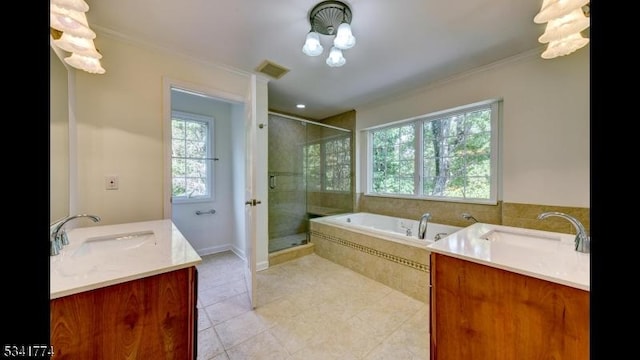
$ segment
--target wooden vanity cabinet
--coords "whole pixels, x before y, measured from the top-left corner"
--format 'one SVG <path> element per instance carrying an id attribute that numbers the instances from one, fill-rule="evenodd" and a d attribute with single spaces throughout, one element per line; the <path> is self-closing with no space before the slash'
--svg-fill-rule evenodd
<path id="1" fill-rule="evenodd" d="M 180 360 L 196 358 L 197 315 L 196 303 L 197 293 L 197 270 L 194 266 L 106 287 L 88 291 L 51 300 L 51 342 L 54 352 L 52 359 L 169 359 Z"/>
<path id="2" fill-rule="evenodd" d="M 589 359 L 589 292 L 587 291 L 436 253 L 431 253 L 430 328 L 430 352 L 432 360 L 465 359 L 481 360 L 546 359 L 569 359 L 574 360 Z"/>

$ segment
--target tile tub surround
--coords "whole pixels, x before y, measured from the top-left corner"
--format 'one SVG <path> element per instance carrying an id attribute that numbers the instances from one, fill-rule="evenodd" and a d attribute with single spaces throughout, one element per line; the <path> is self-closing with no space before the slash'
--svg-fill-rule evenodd
<path id="1" fill-rule="evenodd" d="M 497 205 L 487 205 L 413 199 L 396 198 L 377 196 L 368 196 L 358 192 L 357 197 L 357 208 L 354 212 L 367 212 L 403 218 L 418 219 L 425 212 L 431 212 L 433 222 L 464 227 L 471 225 L 472 223 L 461 218 L 463 212 L 471 213 L 479 222 L 492 224 L 526 228 L 538 230 L 575 234 L 575 230 L 571 224 L 564 219 L 556 218 L 550 218 L 543 221 L 537 219 L 538 214 L 550 211 L 562 212 L 576 217 L 585 227 L 588 233 L 590 228 L 590 208 L 537 204 L 513 203 L 499 201 Z"/>
<path id="2" fill-rule="evenodd" d="M 338 228 L 334 226 L 311 221 L 310 226 L 311 242 L 315 246 L 314 250 L 316 254 L 331 261 L 341 265 L 388 286 L 424 303 L 428 303 L 429 287 L 430 282 L 429 273 L 429 251 L 425 248 L 420 248 L 384 240 L 353 231 Z"/>
<path id="3" fill-rule="evenodd" d="M 590 229 L 590 208 L 558 206 L 542 205 L 537 204 L 503 203 L 502 220 L 501 225 L 564 233 L 572 234 L 576 233 L 575 229 L 571 223 L 561 218 L 550 218 L 543 220 L 538 220 L 537 217 L 540 213 L 552 211 L 562 212 L 574 216 L 583 224 L 588 234 Z"/>
<path id="4" fill-rule="evenodd" d="M 356 212 L 366 212 L 391 216 L 395 217 L 419 220 L 423 213 L 428 212 L 432 215 L 431 222 L 455 226 L 464 227 L 471 225 L 471 222 L 462 218 L 461 214 L 465 212 L 470 213 L 480 222 L 495 224 L 501 224 L 502 204 L 500 201 L 497 205 L 489 205 L 439 201 L 416 199 L 396 198 L 383 196 L 369 196 L 359 193 L 357 199 L 358 206 Z"/>

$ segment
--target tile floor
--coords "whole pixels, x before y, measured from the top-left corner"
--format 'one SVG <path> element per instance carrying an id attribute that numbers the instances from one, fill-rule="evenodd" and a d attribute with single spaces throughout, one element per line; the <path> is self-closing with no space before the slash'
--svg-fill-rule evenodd
<path id="1" fill-rule="evenodd" d="M 243 274 L 243 262 L 231 251 L 201 257 L 204 261 L 197 266 L 199 271 L 198 296 L 198 360 L 274 359 L 301 360 L 356 359 L 377 360 L 429 359 L 429 322 L 428 305 L 332 262 L 313 254 L 273 266 L 257 274 L 257 307 L 251 311 Z"/>

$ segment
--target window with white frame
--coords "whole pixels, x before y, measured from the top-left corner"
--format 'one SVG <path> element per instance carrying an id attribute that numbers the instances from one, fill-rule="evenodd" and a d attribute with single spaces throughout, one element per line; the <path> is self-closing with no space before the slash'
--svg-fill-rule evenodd
<path id="1" fill-rule="evenodd" d="M 500 100 L 492 100 L 423 116 L 368 130 L 368 194 L 420 198 L 437 200 L 485 203 L 497 203 L 498 159 L 498 125 L 500 121 Z"/>
<path id="2" fill-rule="evenodd" d="M 213 200 L 213 173 L 212 158 L 214 119 L 206 116 L 177 111 L 172 111 L 171 125 L 172 147 L 172 201 L 181 202 Z"/>

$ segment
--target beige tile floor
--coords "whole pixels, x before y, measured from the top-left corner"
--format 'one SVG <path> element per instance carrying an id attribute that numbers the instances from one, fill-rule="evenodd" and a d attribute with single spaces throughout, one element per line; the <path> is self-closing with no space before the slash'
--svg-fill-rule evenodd
<path id="1" fill-rule="evenodd" d="M 257 307 L 251 311 L 243 274 L 243 261 L 230 251 L 202 257 L 204 261 L 197 266 L 199 271 L 198 296 L 198 360 L 273 359 L 301 360 L 356 359 L 376 360 L 429 359 L 429 322 L 428 305 L 350 270 L 313 254 L 271 267 L 257 273 Z"/>

